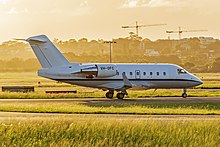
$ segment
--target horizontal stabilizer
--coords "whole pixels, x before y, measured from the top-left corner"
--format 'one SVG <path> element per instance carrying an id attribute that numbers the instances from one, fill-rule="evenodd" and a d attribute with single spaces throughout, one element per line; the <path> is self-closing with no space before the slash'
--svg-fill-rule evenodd
<path id="1" fill-rule="evenodd" d="M 17 38 L 12 39 L 14 40 L 20 41 L 33 42 L 46 43 L 46 40 L 41 39 L 36 37 L 30 37 L 32 38 L 24 39 L 23 39 L 18 38 L 20 39 Z"/>
<path id="2" fill-rule="evenodd" d="M 30 38 L 25 41 L 29 42 L 33 42 L 46 43 L 48 41 L 38 38 Z"/>

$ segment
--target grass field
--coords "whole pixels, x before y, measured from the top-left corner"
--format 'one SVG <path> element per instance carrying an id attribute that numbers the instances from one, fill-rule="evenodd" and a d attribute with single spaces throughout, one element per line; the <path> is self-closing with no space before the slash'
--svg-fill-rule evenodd
<path id="1" fill-rule="evenodd" d="M 151 146 L 198 146 L 217 147 L 220 143 L 220 130 L 219 121 L 178 121 L 142 120 L 137 121 L 127 120 L 98 120 L 90 119 L 83 121 L 79 121 L 73 118 L 65 119 L 59 118 L 61 119 L 31 120 L 12 120 L 0 121 L 0 145 L 3 146 L 79 146 L 83 147 L 94 146 L 126 146 L 130 147 Z"/>
<path id="2" fill-rule="evenodd" d="M 69 101 L 65 102 L 59 101 L 54 102 L 50 101 L 45 101 L 47 102 L 41 101 L 42 102 L 36 101 L 30 101 L 24 102 L 20 101 L 12 102 L 0 102 L 0 111 L 9 112 L 20 112 L 43 113 L 58 113 L 93 114 L 124 114 L 155 115 L 210 115 L 220 115 L 220 103 L 129 103 L 123 102 L 103 103 L 93 103 L 81 104 L 74 102 Z"/>
<path id="3" fill-rule="evenodd" d="M 49 99 L 66 98 L 64 99 L 71 98 L 105 98 L 105 91 L 94 89 L 75 86 L 76 87 L 47 87 L 41 88 L 41 91 L 37 90 L 35 91 L 37 92 L 27 93 L 16 93 L 4 92 L 0 92 L 0 99 Z M 136 90 L 128 90 L 129 96 L 125 96 L 128 98 L 142 98 L 163 97 L 180 97 L 181 99 L 182 90 L 178 89 L 158 89 L 155 93 L 154 90 L 144 90 L 140 91 Z M 187 93 L 189 98 L 190 97 L 219 97 L 220 95 L 220 89 L 208 89 L 210 90 L 204 89 L 189 89 Z M 45 90 L 61 90 L 59 91 L 66 90 L 76 90 L 77 92 L 78 93 L 60 94 L 47 94 L 46 95 Z M 115 96 L 116 98 L 116 93 Z"/>
<path id="4" fill-rule="evenodd" d="M 94 117 L 89 117 L 84 120 L 74 117 L 67 117 L 58 116 L 54 118 L 48 115 L 48 117 L 40 118 L 34 115 L 32 118 L 9 117 L 7 120 L 0 116 L 0 146 L 80 146 L 84 147 L 91 146 L 127 146 L 125 147 L 136 146 L 198 146 L 217 147 L 220 143 L 220 123 L 219 119 L 213 120 L 150 120 L 132 120 L 114 119 L 102 118 L 98 120 Z M 101 103 L 80 103 L 68 101 L 65 102 L 48 100 L 44 101 L 40 101 L 36 99 L 79 98 L 90 98 L 95 97 L 102 98 L 105 96 L 105 92 L 99 90 L 59 83 L 38 77 L 33 73 L 0 73 L 0 85 L 4 86 L 11 85 L 18 85 L 35 86 L 36 92 L 32 93 L 16 93 L 0 92 L 0 99 L 16 99 L 14 100 L 2 100 L 0 103 L 0 111 L 9 112 L 26 112 L 47 113 L 100 114 L 113 114 L 124 114 L 155 115 L 186 115 L 187 118 L 190 115 L 220 115 L 220 103 L 130 103 L 123 101 L 117 101 Z M 153 90 L 143 91 L 137 91 L 129 90 L 129 97 L 146 97 L 169 96 L 181 96 L 181 90 L 172 90 L 159 90 L 153 93 Z M 220 90 L 213 89 L 209 90 L 202 89 L 190 89 L 188 95 L 191 96 L 220 96 Z M 220 74 L 201 74 L 204 78 L 208 79 L 203 86 L 211 88 L 215 87 L 220 88 L 218 80 L 212 80 L 220 76 Z M 77 90 L 77 94 L 45 94 L 45 90 Z M 25 99 L 27 100 L 16 100 L 18 99 Z M 35 99 L 34 101 L 27 99 Z"/>

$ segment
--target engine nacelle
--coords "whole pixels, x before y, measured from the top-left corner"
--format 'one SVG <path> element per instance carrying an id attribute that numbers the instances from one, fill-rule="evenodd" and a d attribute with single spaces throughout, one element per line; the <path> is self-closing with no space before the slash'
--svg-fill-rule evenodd
<path id="1" fill-rule="evenodd" d="M 112 64 L 96 64 L 94 65 L 88 65 L 85 67 L 81 69 L 81 73 L 88 75 L 92 75 L 98 77 L 112 77 L 116 75 L 117 74 L 116 65 Z"/>
<path id="2" fill-rule="evenodd" d="M 116 65 L 112 64 L 105 64 L 107 65 L 103 64 L 99 64 L 101 65 L 96 65 L 98 70 L 97 75 L 95 76 L 100 77 L 112 77 L 116 75 L 117 74 Z"/>

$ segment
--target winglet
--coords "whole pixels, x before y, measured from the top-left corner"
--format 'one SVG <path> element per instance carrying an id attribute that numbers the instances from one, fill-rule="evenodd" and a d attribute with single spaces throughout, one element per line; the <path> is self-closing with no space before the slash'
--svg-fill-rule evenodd
<path id="1" fill-rule="evenodd" d="M 129 81 L 125 73 L 122 73 L 124 85 L 124 87 L 128 87 L 131 88 L 132 86 L 131 82 Z"/>
<path id="2" fill-rule="evenodd" d="M 32 42 L 45 43 L 48 41 L 44 39 L 43 38 L 47 37 L 44 35 L 40 35 L 38 36 L 31 37 L 27 39 L 22 39 L 18 38 L 20 39 L 14 38 L 12 39 L 14 40 L 21 41 Z"/>

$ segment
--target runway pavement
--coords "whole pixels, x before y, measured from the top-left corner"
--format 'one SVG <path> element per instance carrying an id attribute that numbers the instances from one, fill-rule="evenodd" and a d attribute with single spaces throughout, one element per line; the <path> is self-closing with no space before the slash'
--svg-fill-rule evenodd
<path id="1" fill-rule="evenodd" d="M 70 120 L 74 119 L 81 120 L 105 120 L 109 119 L 116 120 L 215 120 L 220 121 L 220 115 L 139 115 L 111 114 L 65 114 L 43 113 L 29 113 L 9 112 L 0 112 L 0 121 L 3 120 L 14 120 L 14 119 L 18 120 L 29 119 L 33 120 L 46 119 L 65 119 Z M 192 97 L 188 98 L 174 97 L 157 97 L 155 98 L 126 98 L 123 100 L 114 99 L 98 98 L 85 98 L 63 99 L 0 99 L 0 103 L 2 104 L 15 103 L 45 103 L 45 102 L 49 104 L 50 102 L 55 103 L 71 103 L 94 104 L 102 104 L 125 103 L 134 103 L 138 104 L 147 103 L 199 103 L 220 103 L 220 97 Z"/>
<path id="2" fill-rule="evenodd" d="M 169 121 L 176 120 L 193 120 L 197 121 L 204 120 L 210 121 L 209 120 L 219 121 L 220 123 L 220 115 L 136 115 L 116 114 L 65 114 L 45 113 L 29 113 L 11 112 L 0 112 L 0 121 L 5 120 L 52 120 L 98 120 L 98 121 L 103 120 L 103 121 L 108 120 L 130 120 L 134 121 L 151 120 L 165 120 Z"/>
<path id="3" fill-rule="evenodd" d="M 77 103 L 88 103 L 86 104 L 93 103 L 105 103 L 109 104 L 114 103 L 220 103 L 220 97 L 191 97 L 187 98 L 177 97 L 157 97 L 153 98 L 126 98 L 123 100 L 114 99 L 100 98 L 80 98 L 68 99 L 70 98 L 64 99 L 0 99 L 0 103 L 9 102 L 30 102 L 28 103 L 34 102 L 32 103 L 39 102 L 56 102 Z"/>

